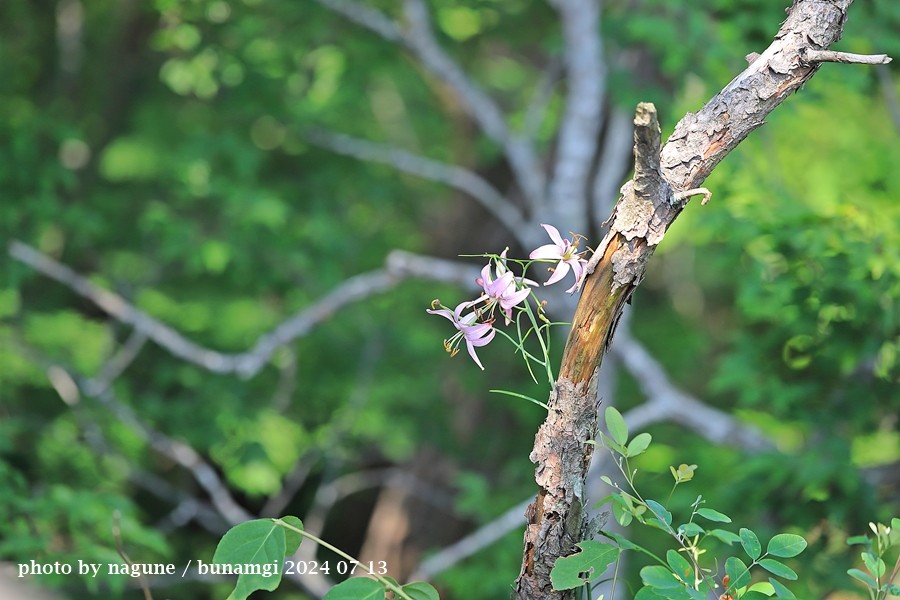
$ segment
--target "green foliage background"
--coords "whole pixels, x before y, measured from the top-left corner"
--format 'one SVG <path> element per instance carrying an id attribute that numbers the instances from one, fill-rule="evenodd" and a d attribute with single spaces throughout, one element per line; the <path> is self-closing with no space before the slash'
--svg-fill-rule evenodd
<path id="1" fill-rule="evenodd" d="M 446 89 L 423 74 L 404 52 L 310 2 L 242 0 L 68 1 L 0 4 L 0 230 L 67 264 L 203 345 L 235 353 L 354 274 L 380 267 L 393 248 L 444 256 L 498 251 L 511 242 L 502 227 L 489 223 L 473 202 L 439 186 L 308 146 L 301 135 L 309 126 L 326 127 L 466 165 L 502 185 L 509 177 L 497 148 L 479 136 Z M 800 569 L 809 598 L 853 586 L 834 564 L 853 564 L 841 540 L 898 506 L 900 382 L 900 144 L 875 69 L 828 65 L 715 171 L 707 183 L 715 195 L 708 207 L 691 206 L 670 231 L 635 299 L 634 330 L 684 389 L 766 431 L 781 452 L 751 457 L 707 442 L 672 425 L 654 427 L 655 447 L 639 460 L 651 489 L 667 489 L 669 464 L 699 463 L 694 488 L 737 519 L 803 534 L 812 544 Z M 317 485 L 339 474 L 408 463 L 425 450 L 451 466 L 452 476 L 434 485 L 453 502 L 435 517 L 454 522 L 450 539 L 433 539 L 434 550 L 532 494 L 531 442 L 542 415 L 536 406 L 485 393 L 488 388 L 507 388 L 540 398 L 506 348 L 488 347 L 481 353 L 488 370 L 482 374 L 463 356 L 450 361 L 440 348 L 445 324 L 423 313 L 431 299 L 463 297 L 452 287 L 408 281 L 392 291 L 342 309 L 250 380 L 209 374 L 149 343 L 113 388 L 150 426 L 188 443 L 214 463 L 243 506 L 257 511 L 301 457 L 312 461 L 311 477 L 286 511 L 303 517 Z M 0 558 L 9 562 L 119 562 L 110 530 L 116 510 L 128 552 L 136 562 L 175 562 L 211 555 L 218 538 L 195 524 L 172 521 L 173 504 L 140 484 L 148 472 L 191 494 L 198 490 L 185 472 L 156 454 L 135 431 L 88 398 L 68 407 L 51 386 L 46 367 L 53 362 L 93 377 L 130 333 L 85 299 L 5 257 L 0 278 Z M 764 48 L 783 16 L 784 1 L 748 0 L 610 2 L 602 20 L 610 63 L 610 102 L 628 108 L 640 99 L 656 102 L 669 129 L 685 110 L 695 110 L 745 65 L 743 55 Z M 542 2 L 434 0 L 431 5 L 442 44 L 504 107 L 517 127 L 544 65 L 562 49 L 552 9 Z M 517 572 L 521 549 L 519 531 L 438 578 L 446 597 L 501 598 Z M 853 6 L 841 50 L 900 54 L 900 7 L 890 0 Z M 348 497 L 324 535 L 358 551 L 375 492 Z M 40 578 L 72 598 L 136 594 L 121 579 Z M 223 596 L 225 586 L 188 583 L 170 592 L 197 598 Z M 539 135 L 549 154 L 562 103 L 555 97 Z M 623 410 L 642 401 L 634 383 L 624 377 L 617 396 Z M 296 360 L 296 382 L 286 402 L 278 397 L 279 381 Z M 62 22 L 79 22 L 76 47 L 59 33 Z M 369 4 L 397 16 L 397 3 L 385 0 Z M 275 597 L 303 597 L 285 584 Z M 639 71 L 629 68 L 628 54 L 643 57 Z M 88 442 L 99 431 L 104 451 Z"/>

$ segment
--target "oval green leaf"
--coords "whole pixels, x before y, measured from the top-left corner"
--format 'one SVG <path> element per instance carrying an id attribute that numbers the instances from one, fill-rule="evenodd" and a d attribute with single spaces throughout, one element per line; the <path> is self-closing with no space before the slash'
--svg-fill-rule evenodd
<path id="1" fill-rule="evenodd" d="M 426 582 L 415 582 L 402 586 L 402 591 L 415 600 L 440 600 L 437 590 L 430 584 Z"/>
<path id="2" fill-rule="evenodd" d="M 696 514 L 710 521 L 728 523 L 732 522 L 731 518 L 721 512 L 708 508 L 701 508 L 697 510 Z"/>
<path id="3" fill-rule="evenodd" d="M 773 578 L 769 578 L 769 581 L 773 588 L 776 596 L 778 598 L 789 600 L 796 600 L 796 596 L 785 586 L 778 581 Z"/>
<path id="4" fill-rule="evenodd" d="M 353 577 L 335 586 L 324 595 L 323 600 L 384 600 L 386 596 L 385 590 L 381 583 L 366 577 Z"/>
<path id="5" fill-rule="evenodd" d="M 739 535 L 742 547 L 752 560 L 758 559 L 761 554 L 761 544 L 757 536 L 753 531 L 746 528 L 741 528 L 739 531 Z"/>
<path id="6" fill-rule="evenodd" d="M 646 451 L 652 440 L 652 436 L 648 433 L 640 433 L 631 440 L 627 447 L 626 457 L 631 458 L 639 455 Z"/>
<path id="7" fill-rule="evenodd" d="M 730 579 L 729 589 L 733 590 L 739 588 L 743 587 L 750 583 L 750 575 L 749 570 L 745 564 L 737 557 L 729 557 L 725 563 L 725 572 L 729 575 Z"/>
<path id="8" fill-rule="evenodd" d="M 620 446 L 624 446 L 628 438 L 628 431 L 624 419 L 618 410 L 610 406 L 605 409 L 605 418 L 607 429 L 611 438 Z"/>
<path id="9" fill-rule="evenodd" d="M 693 568 L 686 558 L 673 549 L 668 549 L 666 556 L 666 561 L 674 573 L 684 581 L 691 581 L 693 572 Z"/>
<path id="10" fill-rule="evenodd" d="M 234 565 L 259 565 L 259 574 L 243 573 L 239 575 L 234 589 L 229 596 L 229 600 L 244 600 L 257 590 L 273 591 L 279 586 L 281 579 L 281 568 L 285 555 L 285 529 L 270 519 L 257 519 L 234 526 L 219 541 L 213 557 L 213 562 L 217 564 Z"/>
<path id="11" fill-rule="evenodd" d="M 771 539 L 767 546 L 767 554 L 783 558 L 789 558 L 799 555 L 808 546 L 806 541 L 802 536 L 791 534 L 778 534 Z"/>
<path id="12" fill-rule="evenodd" d="M 297 551 L 303 539 L 301 534 L 284 526 L 285 538 L 285 556 L 291 556 Z M 284 516 L 281 520 L 286 524 L 294 527 L 303 531 L 303 523 L 298 517 L 292 516 Z"/>
<path id="13" fill-rule="evenodd" d="M 760 560 L 758 564 L 763 568 L 775 575 L 790 580 L 796 580 L 798 577 L 796 573 L 789 567 L 780 562 L 773 559 L 767 558 Z"/>
<path id="14" fill-rule="evenodd" d="M 654 588 L 662 589 L 681 588 L 683 585 L 668 568 L 660 565 L 646 566 L 640 570 L 640 575 L 644 585 Z"/>

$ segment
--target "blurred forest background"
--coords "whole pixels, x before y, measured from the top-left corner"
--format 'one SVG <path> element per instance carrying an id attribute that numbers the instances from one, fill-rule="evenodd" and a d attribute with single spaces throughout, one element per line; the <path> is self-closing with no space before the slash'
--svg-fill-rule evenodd
<path id="1" fill-rule="evenodd" d="M 666 135 L 685 111 L 697 109 L 770 43 L 790 2 L 766 0 L 606 0 L 597 19 L 595 1 L 427 0 L 378 0 L 8 0 L 0 4 L 0 223 L 4 239 L 0 276 L 0 561 L 121 562 L 112 528 L 135 563 L 208 561 L 227 527 L 252 516 L 298 515 L 312 531 L 363 560 L 385 560 L 395 577 L 426 576 L 449 598 L 505 598 L 521 561 L 522 503 L 534 494 L 533 466 L 528 459 L 542 408 L 487 390 L 501 388 L 543 399 L 547 388 L 532 384 L 522 364 L 499 339 L 479 352 L 487 370 L 442 351 L 448 323 L 424 312 L 434 297 L 451 306 L 469 297 L 481 261 L 456 257 L 511 248 L 520 257 L 545 240 L 541 221 L 597 239 L 619 185 L 630 175 L 630 118 L 637 101 L 656 102 Z M 879 68 L 828 64 L 712 173 L 710 205 L 690 204 L 657 252 L 605 365 L 604 397 L 656 440 L 636 465 L 651 496 L 669 493 L 669 465 L 698 464 L 695 480 L 676 493 L 705 499 L 761 534 L 782 530 L 805 535 L 811 547 L 795 564 L 804 598 L 856 598 L 846 571 L 859 558 L 843 541 L 896 514 L 900 501 L 900 110 L 895 64 Z M 900 3 L 873 0 L 852 6 L 840 50 L 900 56 Z M 142 597 L 129 578 L 40 577 L 64 598 Z M 217 598 L 227 595 L 229 581 L 156 578 L 156 597 Z M 328 582 L 311 576 L 284 583 L 272 598 L 315 598 Z M 565 153 L 579 134 L 589 145 L 588 163 Z M 553 296 L 548 310 L 567 321 L 573 303 Z M 304 558 L 336 558 L 306 543 Z M 440 552 L 463 539 L 460 558 Z M 465 536 L 486 531 L 492 544 Z M 629 578 L 644 562 L 632 559 Z"/>

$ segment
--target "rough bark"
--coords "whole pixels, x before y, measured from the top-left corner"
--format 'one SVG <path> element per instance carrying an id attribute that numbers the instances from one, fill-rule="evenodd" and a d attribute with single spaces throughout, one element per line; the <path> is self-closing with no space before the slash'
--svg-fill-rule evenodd
<path id="1" fill-rule="evenodd" d="M 772 44 L 698 112 L 686 114 L 662 149 L 654 105 L 640 104 L 635 117 L 635 177 L 621 188 L 620 198 L 609 220 L 610 230 L 598 248 L 575 313 L 558 380 L 550 396 L 548 417 L 538 432 L 531 460 L 536 463 L 537 498 L 526 510 L 527 523 L 522 567 L 513 595 L 520 599 L 560 600 L 574 597 L 573 593 L 552 591 L 549 574 L 557 558 L 574 552 L 574 544 L 583 538 L 586 527 L 584 513 L 584 482 L 593 446 L 583 443 L 595 434 L 597 409 L 596 376 L 605 349 L 611 339 L 621 311 L 642 278 L 649 257 L 690 198 L 681 192 L 699 187 L 716 165 L 755 129 L 762 125 L 766 116 L 814 75 L 819 63 L 810 61 L 806 50 L 824 50 L 840 38 L 850 0 L 795 0 Z"/>

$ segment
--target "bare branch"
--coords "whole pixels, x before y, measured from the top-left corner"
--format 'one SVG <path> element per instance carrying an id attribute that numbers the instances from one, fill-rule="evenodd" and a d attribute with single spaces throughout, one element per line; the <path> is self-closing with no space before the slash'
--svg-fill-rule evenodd
<path id="1" fill-rule="evenodd" d="M 57 261 L 18 241 L 11 241 L 8 251 L 12 257 L 66 286 L 94 303 L 118 321 L 128 324 L 177 357 L 216 373 L 236 373 L 246 378 L 252 377 L 266 364 L 276 349 L 306 334 L 315 326 L 331 317 L 335 311 L 345 305 L 389 289 L 405 276 L 380 269 L 351 277 L 313 304 L 284 321 L 268 334 L 261 337 L 250 351 L 237 354 L 227 354 L 208 349 L 191 342 L 169 326 L 133 306 L 120 296 L 101 288 Z"/>
<path id="2" fill-rule="evenodd" d="M 317 0 L 320 4 L 359 25 L 376 33 L 388 41 L 398 43 L 403 43 L 403 33 L 397 26 L 394 21 L 378 11 L 353 0 Z"/>
<path id="3" fill-rule="evenodd" d="M 495 216 L 503 225 L 513 232 L 523 229 L 524 220 L 520 210 L 509 201 L 488 182 L 474 172 L 459 166 L 445 163 L 427 158 L 396 147 L 372 142 L 346 135 L 320 130 L 306 132 L 305 138 L 312 143 L 340 154 L 367 161 L 388 165 L 400 171 L 428 180 L 446 184 L 469 195 Z"/>
<path id="4" fill-rule="evenodd" d="M 510 508 L 500 516 L 480 527 L 476 530 L 424 560 L 410 576 L 410 580 L 428 580 L 454 566 L 470 556 L 500 540 L 506 534 L 521 527 L 523 514 L 530 500 L 530 498 Z"/>
<path id="5" fill-rule="evenodd" d="M 558 139 L 557 154 L 549 196 L 553 205 L 551 209 L 562 217 L 564 223 L 574 224 L 586 222 L 586 210 L 588 195 L 588 180 L 598 141 L 604 94 L 605 76 L 599 32 L 600 0 L 555 0 L 553 4 L 560 14 L 565 47 L 566 78 L 568 90 L 563 118 Z"/>
<path id="6" fill-rule="evenodd" d="M 810 64 L 820 62 L 834 62 L 848 64 L 865 64 L 870 65 L 887 64 L 893 60 L 885 54 L 871 55 L 865 55 L 827 50 L 820 50 L 804 47 L 799 52 L 801 61 Z"/>
<path id="7" fill-rule="evenodd" d="M 510 133 L 503 113 L 493 99 L 472 81 L 457 63 L 450 58 L 437 42 L 432 31 L 427 6 L 420 0 L 404 0 L 404 10 L 408 25 L 402 30 L 393 21 L 381 13 L 353 0 L 317 0 L 325 7 L 378 34 L 388 41 L 403 44 L 418 60 L 426 70 L 449 86 L 459 98 L 468 115 L 474 120 L 485 134 L 501 146 L 525 196 L 534 207 L 538 204 L 543 195 L 545 183 L 541 164 L 530 142 Z"/>
<path id="8" fill-rule="evenodd" d="M 125 343 L 113 357 L 104 364 L 100 374 L 95 378 L 89 381 L 90 387 L 85 393 L 91 396 L 101 393 L 113 383 L 131 364 L 135 360 L 148 339 L 143 332 L 135 330 L 128 338 Z"/>

